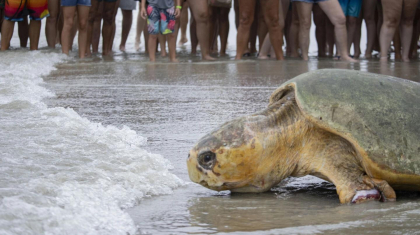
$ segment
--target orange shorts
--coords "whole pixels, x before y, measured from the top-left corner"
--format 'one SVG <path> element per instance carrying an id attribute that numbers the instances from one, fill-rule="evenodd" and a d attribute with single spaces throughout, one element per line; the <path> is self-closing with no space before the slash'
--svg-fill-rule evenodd
<path id="1" fill-rule="evenodd" d="M 31 20 L 41 20 L 49 15 L 48 6 L 48 0 L 7 0 L 5 6 L 4 11 L 5 19 L 12 21 L 23 21 L 25 17 L 29 15 Z"/>

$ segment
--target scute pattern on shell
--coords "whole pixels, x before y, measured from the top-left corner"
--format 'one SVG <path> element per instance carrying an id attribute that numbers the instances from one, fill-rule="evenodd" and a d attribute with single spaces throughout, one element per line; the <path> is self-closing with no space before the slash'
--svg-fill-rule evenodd
<path id="1" fill-rule="evenodd" d="M 303 74 L 289 81 L 274 92 L 270 99 L 271 104 L 280 98 L 287 90 L 294 89 L 299 107 L 313 121 L 322 126 L 332 129 L 347 139 L 352 139 L 365 151 L 370 159 L 384 169 L 397 173 L 420 175 L 420 84 L 393 77 L 348 70 L 326 69 Z"/>

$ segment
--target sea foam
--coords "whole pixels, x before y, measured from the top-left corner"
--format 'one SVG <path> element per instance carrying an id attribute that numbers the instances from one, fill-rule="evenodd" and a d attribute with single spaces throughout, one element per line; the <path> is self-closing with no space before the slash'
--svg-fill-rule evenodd
<path id="1" fill-rule="evenodd" d="M 43 102 L 44 98 L 53 97 L 54 93 L 43 87 L 43 76 L 55 69 L 54 64 L 65 61 L 67 57 L 55 53 L 10 51 L 2 54 L 0 58 L 1 71 L 0 80 L 0 234 L 133 234 L 137 231 L 134 223 L 124 209 L 133 206 L 145 197 L 170 193 L 175 189 L 185 183 L 170 172 L 171 166 L 168 160 L 159 155 L 149 153 L 142 148 L 147 140 L 127 127 L 120 128 L 94 123 L 80 116 L 73 109 L 58 107 L 50 108 Z"/>

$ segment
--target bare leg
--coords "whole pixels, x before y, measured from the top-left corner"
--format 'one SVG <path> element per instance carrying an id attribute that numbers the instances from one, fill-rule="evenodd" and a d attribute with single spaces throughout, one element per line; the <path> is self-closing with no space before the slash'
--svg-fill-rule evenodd
<path id="1" fill-rule="evenodd" d="M 161 57 L 165 57 L 167 56 L 166 47 L 166 36 L 165 36 L 160 33 L 156 36 L 158 36 L 158 40 L 161 48 Z"/>
<path id="2" fill-rule="evenodd" d="M 91 49 L 90 47 L 92 43 L 94 31 L 94 25 L 95 19 L 99 6 L 99 1 L 97 0 L 91 0 L 91 6 L 89 10 L 88 20 L 87 25 L 86 47 L 85 52 L 86 50 L 86 56 L 89 57 L 91 56 Z"/>
<path id="3" fill-rule="evenodd" d="M 171 62 L 178 62 L 178 60 L 176 58 L 176 37 L 175 33 L 171 33 L 166 35 L 168 42 L 169 53 L 169 57 Z"/>
<path id="4" fill-rule="evenodd" d="M 123 16 L 122 27 L 122 34 L 121 38 L 120 49 L 121 51 L 125 51 L 127 49 L 125 48 L 127 39 L 130 32 L 131 27 L 132 23 L 132 10 L 121 10 Z"/>
<path id="5" fill-rule="evenodd" d="M 26 48 L 27 47 L 27 43 L 29 38 L 29 30 L 28 17 L 24 17 L 24 20 L 19 22 L 18 23 L 18 33 L 20 41 L 20 45 L 22 48 Z"/>
<path id="6" fill-rule="evenodd" d="M 62 30 L 64 26 L 63 8 L 64 7 L 60 7 L 60 13 L 58 17 L 57 30 L 57 44 L 58 42 L 61 46 L 62 44 L 61 36 L 62 34 Z"/>
<path id="7" fill-rule="evenodd" d="M 72 48 L 75 36 L 76 36 L 78 29 L 78 24 L 76 23 L 74 23 L 72 26 L 70 40 L 70 50 L 72 50 Z M 73 22 L 74 22 L 78 22 L 78 15 L 76 10 Z"/>
<path id="8" fill-rule="evenodd" d="M 194 17 L 191 17 L 190 25 L 190 29 L 191 47 L 191 54 L 195 55 L 197 52 L 198 41 L 197 34 L 197 25 L 195 19 L 194 21 Z"/>
<path id="9" fill-rule="evenodd" d="M 250 32 L 249 44 L 247 46 L 245 52 L 245 54 L 256 53 L 257 51 L 257 45 L 256 47 L 257 41 L 258 33 L 260 33 L 259 28 L 259 23 L 260 21 L 258 15 L 259 15 L 259 11 L 255 11 L 254 18 L 254 22 L 252 22 Z M 265 35 L 267 32 L 267 30 L 265 25 L 263 22 L 262 26 L 264 27 L 263 33 L 264 32 Z M 257 5 L 258 7 L 258 2 Z"/>
<path id="10" fill-rule="evenodd" d="M 149 58 L 151 62 L 155 62 L 155 55 L 156 47 L 157 43 L 158 35 L 154 34 L 149 34 L 148 47 L 149 54 Z"/>
<path id="11" fill-rule="evenodd" d="M 74 6 L 68 7 L 70 6 L 65 6 L 67 7 L 63 7 L 63 13 L 64 21 L 61 39 L 62 39 L 62 51 L 63 53 L 68 55 L 69 54 L 70 46 L 71 31 L 73 24 L 76 7 Z"/>
<path id="12" fill-rule="evenodd" d="M 395 32 L 392 43 L 393 43 L 394 49 L 395 60 L 400 60 L 402 59 L 401 48 L 401 40 L 400 33 L 400 29 L 399 25 L 395 31 Z"/>
<path id="13" fill-rule="evenodd" d="M 55 48 L 56 39 L 57 35 L 57 23 L 58 17 L 60 10 L 60 0 L 49 0 L 48 3 L 48 10 L 50 15 L 47 17 L 46 24 L 46 28 L 45 30 L 47 42 L 49 47 L 54 48 Z"/>
<path id="14" fill-rule="evenodd" d="M 207 0 L 188 0 L 191 9 L 194 17 L 197 24 L 197 36 L 199 40 L 201 49 L 202 57 L 203 60 L 214 60 L 214 58 L 210 56 L 210 51 L 209 53 L 210 47 L 209 41 L 208 20 L 208 4 Z"/>
<path id="15" fill-rule="evenodd" d="M 401 22 L 401 31 L 402 53 L 402 59 L 405 63 L 410 61 L 409 57 L 411 41 L 412 40 L 413 28 L 413 21 L 415 16 L 417 4 L 418 4 L 418 0 L 404 0 L 403 8 L 403 12 Z"/>
<path id="16" fill-rule="evenodd" d="M 299 20 L 296 3 L 298 2 L 293 2 L 292 13 L 291 25 L 290 32 L 290 53 L 291 51 L 290 57 L 296 58 L 299 57 L 298 51 L 299 39 Z"/>
<path id="17" fill-rule="evenodd" d="M 357 19 L 355 35 L 353 43 L 354 45 L 354 57 L 355 59 L 359 59 L 361 52 L 360 46 L 361 36 L 361 29 L 363 18 L 361 13 Z"/>
<path id="18" fill-rule="evenodd" d="M 325 14 L 321 9 L 318 4 L 314 4 L 313 7 L 313 17 L 316 28 L 315 30 L 317 43 L 318 45 L 318 57 L 325 57 L 326 55 L 325 49 L 326 41 L 326 29 L 325 24 L 326 26 L 326 20 L 327 16 Z"/>
<path id="19" fill-rule="evenodd" d="M 357 62 L 357 60 L 352 59 L 348 54 L 347 40 L 346 19 L 340 5 L 337 0 L 328 0 L 330 1 L 325 1 L 318 3 L 323 11 L 324 11 L 333 24 L 334 25 L 336 40 L 337 47 L 341 54 L 341 60 L 352 62 Z"/>
<path id="20" fill-rule="evenodd" d="M 357 24 L 357 18 L 349 16 L 347 18 L 347 52 L 350 53 L 351 46 L 353 42 L 354 41 Z"/>
<path id="21" fill-rule="evenodd" d="M 365 54 L 366 59 L 367 58 L 371 58 L 372 56 L 373 47 L 376 39 L 377 30 L 376 29 L 375 14 L 376 10 L 377 0 L 365 0 L 362 2 L 363 6 L 362 4 L 363 17 L 366 23 L 367 31 L 367 46 Z"/>
<path id="22" fill-rule="evenodd" d="M 12 37 L 13 33 L 14 27 L 15 22 L 7 20 L 4 20 L 2 24 L 1 37 L 1 50 L 4 51 L 10 48 L 10 41 Z"/>
<path id="23" fill-rule="evenodd" d="M 113 17 L 112 24 L 112 35 L 109 47 L 109 51 L 111 54 L 113 47 L 113 45 L 115 37 L 116 29 L 116 25 L 115 20 L 116 22 L 116 16 L 118 12 L 118 10 L 119 4 L 121 0 L 117 0 L 117 1 L 114 7 Z"/>
<path id="24" fill-rule="evenodd" d="M 277 60 L 284 60 L 283 49 L 282 50 L 283 40 L 284 19 L 283 15 L 282 6 L 278 0 L 268 0 L 264 1 L 260 1 L 263 9 L 265 20 L 267 24 L 270 35 L 270 40 L 274 49 L 275 54 Z"/>
<path id="25" fill-rule="evenodd" d="M 417 58 L 418 55 L 417 50 L 417 44 L 419 39 L 420 27 L 420 9 L 417 9 L 414 21 L 413 30 L 413 35 L 411 45 L 410 53 L 410 57 L 414 59 Z"/>
<path id="26" fill-rule="evenodd" d="M 326 29 L 327 27 L 326 34 L 326 39 L 328 47 L 328 53 L 329 57 L 333 57 L 334 55 L 335 35 L 334 37 L 335 32 L 334 30 L 334 26 L 328 18 L 326 20 Z"/>
<path id="27" fill-rule="evenodd" d="M 186 36 L 187 30 L 188 20 L 189 16 L 188 11 L 189 6 L 188 2 L 185 2 L 183 5 L 183 6 L 180 19 L 181 35 L 181 37 L 178 43 L 178 44 L 182 45 L 188 42 L 187 35 Z"/>
<path id="28" fill-rule="evenodd" d="M 238 1 L 239 5 L 240 23 L 238 28 L 237 39 L 237 49 L 236 60 L 241 60 L 242 56 L 247 48 L 249 40 L 251 26 L 253 21 L 254 21 L 254 9 L 256 1 L 257 0 L 242 0 Z"/>
<path id="29" fill-rule="evenodd" d="M 87 23 L 89 15 L 89 6 L 85 6 L 79 5 L 77 7 L 78 15 L 79 27 L 78 42 L 79 54 L 79 58 L 84 58 L 86 53 L 87 43 Z"/>
<path id="30" fill-rule="evenodd" d="M 99 5 L 98 10 L 95 17 L 93 25 L 92 47 L 92 52 L 94 53 L 98 53 L 99 49 L 99 44 L 101 36 L 101 27 L 103 16 L 103 8 L 104 6 L 103 1 L 99 3 Z"/>
<path id="31" fill-rule="evenodd" d="M 135 41 L 135 50 L 138 51 L 140 50 L 141 34 L 142 33 L 144 28 L 144 24 L 146 23 L 146 20 L 145 20 L 141 17 L 140 10 L 139 10 L 137 16 L 136 34 Z M 139 9 L 142 9 L 141 8 L 141 1 L 139 1 Z"/>
<path id="32" fill-rule="evenodd" d="M 258 42 L 259 46 L 258 51 L 261 51 L 261 48 L 266 37 L 268 33 L 268 26 L 266 21 L 265 20 L 265 13 L 263 9 L 262 4 L 265 0 L 263 1 L 257 1 L 255 13 L 257 16 L 253 19 L 256 19 L 256 23 L 257 27 Z"/>
<path id="33" fill-rule="evenodd" d="M 288 13 L 287 14 L 285 20 L 285 30 L 284 28 L 286 43 L 286 55 L 289 56 L 291 55 L 291 48 L 290 44 L 292 43 L 291 40 L 291 34 L 290 34 L 292 23 L 292 10 L 289 9 L 289 7 L 285 8 L 283 8 L 284 11 Z"/>
<path id="34" fill-rule="evenodd" d="M 41 21 L 39 20 L 31 20 L 30 23 L 29 30 L 30 46 L 30 50 L 38 50 L 39 39 L 40 35 L 41 25 Z"/>
<path id="35" fill-rule="evenodd" d="M 382 0 L 383 18 L 383 24 L 380 33 L 380 38 L 381 56 L 380 61 L 384 62 L 388 60 L 388 50 L 395 33 L 396 29 L 398 26 L 400 21 L 402 10 L 402 5 L 403 5 L 402 1 L 386 0 Z"/>
<path id="36" fill-rule="evenodd" d="M 296 2 L 296 4 L 299 20 L 299 44 L 302 51 L 302 56 L 303 60 L 308 60 L 309 39 L 310 39 L 309 35 L 311 24 L 311 14 L 313 5 L 312 3 L 300 2 Z"/>
<path id="37" fill-rule="evenodd" d="M 220 27 L 219 28 L 219 32 L 221 40 L 221 45 L 220 56 L 222 56 L 226 55 L 226 51 L 228 38 L 230 25 L 229 24 L 229 16 L 230 8 L 221 8 L 220 11 L 219 23 Z"/>
<path id="38" fill-rule="evenodd" d="M 110 55 L 111 51 L 111 47 L 113 38 L 113 26 L 115 22 L 114 17 L 115 5 L 116 7 L 117 2 L 103 2 L 104 6 L 103 19 L 103 27 L 102 31 L 103 41 L 103 50 L 102 54 L 105 56 Z"/>
<path id="39" fill-rule="evenodd" d="M 218 28 L 217 22 L 218 24 L 217 19 L 219 16 L 219 8 L 217 7 L 209 6 L 209 12 L 208 10 L 209 16 L 209 35 L 210 49 L 210 53 L 212 53 L 214 49 L 215 42 L 217 41 L 218 33 L 217 26 Z M 216 52 L 217 54 L 217 50 L 216 48 Z"/>

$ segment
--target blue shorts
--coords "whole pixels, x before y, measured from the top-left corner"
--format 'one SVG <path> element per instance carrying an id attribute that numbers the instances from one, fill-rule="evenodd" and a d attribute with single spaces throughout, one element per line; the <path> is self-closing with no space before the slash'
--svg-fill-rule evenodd
<path id="1" fill-rule="evenodd" d="M 353 17 L 358 18 L 362 7 L 362 0 L 339 0 L 339 2 L 343 11 L 345 16 L 349 16 Z"/>
<path id="2" fill-rule="evenodd" d="M 293 2 L 301 2 L 310 3 L 314 4 L 319 2 L 328 1 L 326 0 L 290 0 Z"/>
<path id="3" fill-rule="evenodd" d="M 79 5 L 84 6 L 91 6 L 91 0 L 61 0 L 61 6 L 67 7 L 68 6 L 75 6 Z"/>

